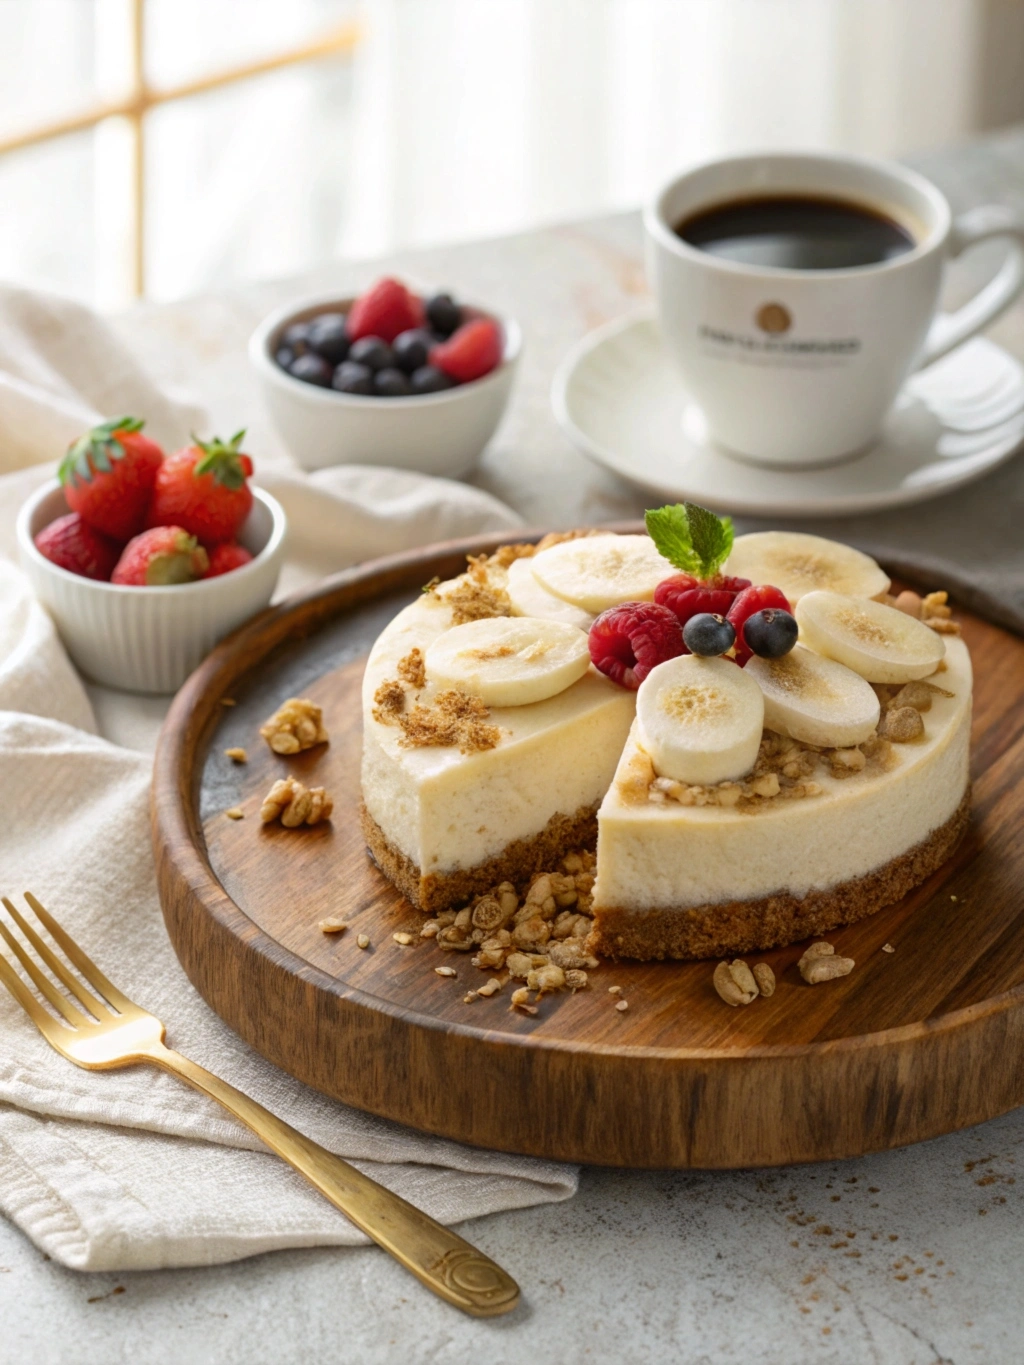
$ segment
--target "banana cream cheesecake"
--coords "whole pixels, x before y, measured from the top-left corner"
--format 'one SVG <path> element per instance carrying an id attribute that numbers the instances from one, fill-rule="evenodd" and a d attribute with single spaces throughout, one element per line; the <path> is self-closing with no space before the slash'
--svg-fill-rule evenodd
<path id="1" fill-rule="evenodd" d="M 432 913 L 468 903 L 503 881 L 523 886 L 572 850 L 597 847 L 589 951 L 624 958 L 694 958 L 777 947 L 851 922 L 901 898 L 950 856 L 968 823 L 972 666 L 943 594 L 890 596 L 890 581 L 876 561 L 849 547 L 811 535 L 775 531 L 734 538 L 729 520 L 687 503 L 647 514 L 648 535 L 570 534 L 472 559 L 465 574 L 428 589 L 390 623 L 373 647 L 365 674 L 362 784 L 366 841 L 379 867 L 415 906 Z"/>

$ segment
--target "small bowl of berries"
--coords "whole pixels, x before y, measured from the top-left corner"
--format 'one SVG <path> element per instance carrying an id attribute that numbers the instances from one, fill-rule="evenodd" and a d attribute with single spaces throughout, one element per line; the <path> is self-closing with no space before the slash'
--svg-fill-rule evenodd
<path id="1" fill-rule="evenodd" d="M 396 279 L 385 277 L 357 298 L 316 298 L 278 310 L 263 321 L 250 340 L 249 358 L 261 381 L 264 398 L 276 428 L 298 463 L 307 470 L 338 464 L 386 465 L 455 478 L 470 472 L 497 427 L 508 401 L 522 342 L 517 324 L 442 293 L 423 296 Z"/>
<path id="2" fill-rule="evenodd" d="M 71 659 L 87 677 L 106 685 L 134 693 L 174 692 L 218 640 L 270 603 L 284 556 L 286 516 L 277 501 L 261 489 L 251 487 L 252 461 L 241 449 L 244 431 L 227 440 L 200 441 L 169 455 L 143 433 L 143 421 L 124 416 L 101 423 L 72 444 L 60 465 L 58 478 L 43 485 L 21 508 L 16 526 L 20 560 L 36 594 L 52 616 Z"/>

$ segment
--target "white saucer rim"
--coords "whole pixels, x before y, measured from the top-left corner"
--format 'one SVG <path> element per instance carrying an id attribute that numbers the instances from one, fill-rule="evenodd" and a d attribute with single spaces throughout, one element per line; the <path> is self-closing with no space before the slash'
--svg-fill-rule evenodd
<path id="1" fill-rule="evenodd" d="M 782 516 L 794 519 L 849 516 L 891 510 L 922 503 L 955 491 L 994 471 L 1024 447 L 1024 431 L 1003 443 L 982 470 L 967 468 L 936 485 L 915 486 L 868 495 L 844 494 L 805 498 L 796 506 L 759 498 L 755 503 L 736 496 L 716 498 L 703 491 L 698 496 L 714 510 L 749 517 Z M 660 497 L 670 496 L 664 488 L 625 467 L 615 452 L 593 440 L 575 421 L 569 412 L 568 391 L 573 375 L 587 357 L 617 335 L 645 324 L 658 324 L 654 308 L 633 311 L 594 328 L 572 345 L 553 374 L 549 397 L 556 420 L 567 437 L 587 458 L 607 469 L 632 486 Z M 990 337 L 982 338 L 1006 356 L 1024 373 L 1019 359 Z M 775 470 L 780 474 L 801 472 L 797 470 Z M 671 496 L 687 496 L 685 492 Z M 722 458 L 731 458 L 723 451 Z"/>

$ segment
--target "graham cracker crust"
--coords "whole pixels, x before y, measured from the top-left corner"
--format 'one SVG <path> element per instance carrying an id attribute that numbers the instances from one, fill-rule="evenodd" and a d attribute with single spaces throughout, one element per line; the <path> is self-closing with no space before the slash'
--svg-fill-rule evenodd
<path id="1" fill-rule="evenodd" d="M 549 870 L 569 851 L 583 847 L 594 848 L 597 836 L 597 804 L 579 808 L 573 815 L 555 814 L 537 835 L 509 843 L 501 854 L 472 868 L 445 874 L 425 873 L 390 843 L 375 820 L 361 803 L 361 825 L 370 854 L 381 871 L 415 907 L 426 913 L 435 913 L 464 902 L 503 881 L 508 881 L 518 886 L 538 872 Z"/>
<path id="2" fill-rule="evenodd" d="M 953 815 L 918 845 L 870 873 L 822 891 L 813 891 L 802 898 L 781 894 L 755 900 L 641 912 L 611 908 L 594 910 L 594 928 L 587 941 L 588 950 L 604 957 L 649 960 L 723 957 L 784 946 L 858 920 L 894 903 L 927 878 L 951 856 L 969 824 L 971 792 L 970 785 Z"/>

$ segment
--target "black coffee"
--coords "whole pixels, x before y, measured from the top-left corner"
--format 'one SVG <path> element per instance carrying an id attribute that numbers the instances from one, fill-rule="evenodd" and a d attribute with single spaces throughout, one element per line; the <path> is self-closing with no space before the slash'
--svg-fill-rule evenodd
<path id="1" fill-rule="evenodd" d="M 720 258 L 752 266 L 805 270 L 834 270 L 875 264 L 899 256 L 916 246 L 907 229 L 880 213 L 856 203 L 838 199 L 789 195 L 736 200 L 710 207 L 680 221 L 674 231 L 685 242 Z"/>

